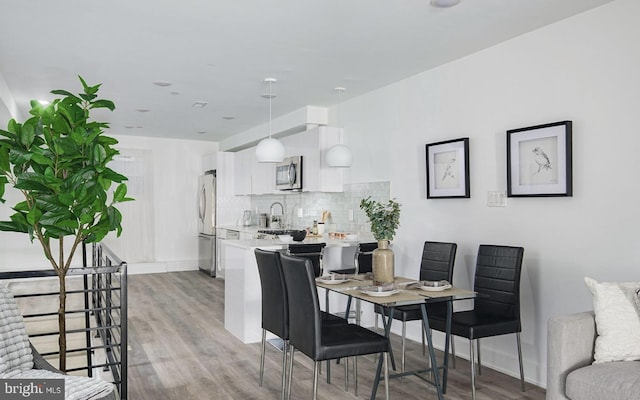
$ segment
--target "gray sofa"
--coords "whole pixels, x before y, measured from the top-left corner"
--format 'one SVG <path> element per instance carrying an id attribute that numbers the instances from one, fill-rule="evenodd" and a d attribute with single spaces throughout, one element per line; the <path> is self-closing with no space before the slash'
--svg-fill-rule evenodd
<path id="1" fill-rule="evenodd" d="M 580 313 L 555 317 L 550 319 L 548 325 L 547 372 L 547 383 L 546 400 L 640 400 L 640 361 L 612 362 L 592 365 L 596 331 L 595 320 L 593 312 Z"/>

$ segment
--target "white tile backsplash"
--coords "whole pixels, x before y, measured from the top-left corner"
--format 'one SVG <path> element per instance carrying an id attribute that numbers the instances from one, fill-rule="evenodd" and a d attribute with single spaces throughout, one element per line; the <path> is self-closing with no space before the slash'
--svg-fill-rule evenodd
<path id="1" fill-rule="evenodd" d="M 289 227 L 296 228 L 311 227 L 315 219 L 319 221 L 323 210 L 331 211 L 331 218 L 327 224 L 335 224 L 335 231 L 357 232 L 370 230 L 367 217 L 359 207 L 361 199 L 370 196 L 374 199 L 386 203 L 390 197 L 390 182 L 371 182 L 345 185 L 343 193 L 302 192 L 251 196 L 251 210 L 257 213 L 269 213 L 271 204 L 277 201 L 285 205 L 286 222 Z M 350 210 L 353 215 L 353 220 L 349 220 Z M 302 208 L 302 217 L 298 217 L 300 208 Z M 331 230 L 328 225 L 326 231 Z M 279 212 L 278 206 L 275 213 Z"/>

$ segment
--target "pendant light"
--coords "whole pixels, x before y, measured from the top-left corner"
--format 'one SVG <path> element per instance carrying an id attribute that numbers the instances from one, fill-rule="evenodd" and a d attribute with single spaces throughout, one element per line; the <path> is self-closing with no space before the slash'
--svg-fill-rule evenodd
<path id="1" fill-rule="evenodd" d="M 259 163 L 277 163 L 283 161 L 285 154 L 285 149 L 282 143 L 278 140 L 271 137 L 272 133 L 272 100 L 275 96 L 272 93 L 272 84 L 278 81 L 274 78 L 267 78 L 263 81 L 269 84 L 269 94 L 266 96 L 269 100 L 269 137 L 260 141 L 256 148 L 256 157 Z"/>
<path id="2" fill-rule="evenodd" d="M 352 163 L 352 154 L 350 148 L 343 144 L 343 128 L 339 128 L 340 130 L 340 143 L 333 146 L 328 150 L 325 156 L 325 159 L 329 167 L 350 167 Z M 340 118 L 341 104 L 339 101 L 338 106 L 338 110 L 337 125 L 340 126 Z M 338 92 L 338 98 L 340 95 L 346 89 L 343 87 L 336 87 L 334 90 Z"/>
<path id="3" fill-rule="evenodd" d="M 446 8 L 454 6 L 458 4 L 462 0 L 431 0 L 430 4 L 434 7 L 441 8 Z"/>

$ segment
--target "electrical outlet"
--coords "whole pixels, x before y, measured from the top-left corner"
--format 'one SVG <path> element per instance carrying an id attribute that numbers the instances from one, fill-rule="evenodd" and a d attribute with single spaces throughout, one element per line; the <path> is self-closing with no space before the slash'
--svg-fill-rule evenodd
<path id="1" fill-rule="evenodd" d="M 487 197 L 487 206 L 492 207 L 506 207 L 506 203 L 507 197 L 505 192 L 503 191 L 489 191 Z"/>
<path id="2" fill-rule="evenodd" d="M 298 207 L 298 212 L 297 214 L 298 218 L 303 218 L 304 216 L 303 209 L 301 206 L 299 209 Z"/>
<path id="3" fill-rule="evenodd" d="M 354 214 L 353 209 L 349 209 L 348 212 L 348 219 L 349 221 L 353 221 L 354 219 Z"/>

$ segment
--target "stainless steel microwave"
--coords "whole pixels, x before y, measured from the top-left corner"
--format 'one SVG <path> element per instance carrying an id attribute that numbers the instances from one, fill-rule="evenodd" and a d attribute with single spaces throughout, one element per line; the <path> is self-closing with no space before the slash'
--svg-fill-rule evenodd
<path id="1" fill-rule="evenodd" d="M 302 190 L 302 162 L 303 156 L 286 157 L 281 163 L 276 164 L 276 189 L 281 190 Z"/>

